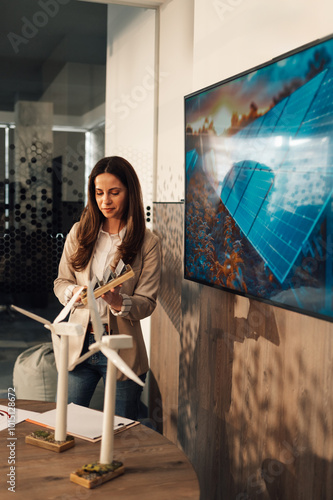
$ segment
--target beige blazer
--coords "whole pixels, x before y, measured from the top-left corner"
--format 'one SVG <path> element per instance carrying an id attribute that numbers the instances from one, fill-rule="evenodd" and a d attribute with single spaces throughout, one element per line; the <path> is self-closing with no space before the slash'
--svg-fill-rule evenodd
<path id="1" fill-rule="evenodd" d="M 155 308 L 160 279 L 161 261 L 160 239 L 147 228 L 142 247 L 131 266 L 134 272 L 134 277 L 123 283 L 121 292 L 131 297 L 132 306 L 128 316 L 114 316 L 109 308 L 109 330 L 113 334 L 126 334 L 133 336 L 133 349 L 120 349 L 119 354 L 138 376 L 144 373 L 149 369 L 147 354 L 140 324 L 140 320 L 151 315 Z M 86 286 L 89 281 L 92 258 L 84 271 L 75 272 L 69 262 L 70 257 L 74 252 L 77 246 L 76 232 L 79 224 L 75 223 L 66 239 L 62 256 L 59 265 L 58 276 L 54 283 L 54 292 L 61 303 L 65 304 L 64 293 L 69 284 L 74 284 L 80 286 Z M 83 348 L 84 336 L 69 337 L 69 368 L 79 357 Z M 89 311 L 87 306 L 73 307 L 68 321 L 82 324 L 85 332 L 89 321 Z M 117 380 L 124 380 L 127 378 L 118 370 Z M 57 358 L 57 349 L 55 348 L 55 353 Z"/>

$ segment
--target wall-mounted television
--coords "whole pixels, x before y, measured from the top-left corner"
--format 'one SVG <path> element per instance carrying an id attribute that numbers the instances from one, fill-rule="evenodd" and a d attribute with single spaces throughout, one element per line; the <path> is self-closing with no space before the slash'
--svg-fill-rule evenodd
<path id="1" fill-rule="evenodd" d="M 184 97 L 185 121 L 185 213 L 184 277 L 189 280 L 215 287 L 329 321 L 333 321 L 332 293 L 333 275 L 333 205 L 332 201 L 333 179 L 333 34 L 301 47 L 254 68 L 193 93 Z"/>

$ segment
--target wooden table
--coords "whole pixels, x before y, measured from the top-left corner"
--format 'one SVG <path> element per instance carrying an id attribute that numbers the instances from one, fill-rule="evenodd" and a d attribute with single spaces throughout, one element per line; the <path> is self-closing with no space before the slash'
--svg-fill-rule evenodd
<path id="1" fill-rule="evenodd" d="M 89 462 L 99 461 L 100 442 L 92 443 L 75 437 L 76 446 L 64 452 L 57 453 L 33 446 L 25 443 L 25 436 L 39 427 L 34 424 L 23 421 L 15 426 L 15 445 L 13 449 L 15 456 L 15 494 L 7 490 L 10 485 L 6 483 L 10 469 L 9 461 L 11 457 L 9 432 L 5 430 L 0 432 L 0 500 L 10 499 L 25 500 L 48 500 L 99 499 L 172 500 L 191 499 L 199 500 L 200 495 L 197 477 L 192 466 L 182 451 L 160 434 L 149 428 L 140 424 L 115 435 L 115 459 L 124 462 L 125 474 L 94 489 L 87 489 L 70 481 L 69 474 Z M 41 413 L 55 408 L 55 404 L 51 403 L 23 400 L 16 400 L 16 407 Z M 7 400 L 0 400 L 0 405 L 7 405 Z"/>

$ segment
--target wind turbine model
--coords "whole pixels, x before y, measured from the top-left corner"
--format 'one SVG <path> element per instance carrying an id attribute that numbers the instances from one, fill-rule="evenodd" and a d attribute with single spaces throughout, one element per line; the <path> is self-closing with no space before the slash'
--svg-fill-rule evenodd
<path id="1" fill-rule="evenodd" d="M 113 460 L 114 444 L 114 422 L 116 391 L 116 376 L 117 368 L 128 377 L 143 387 L 144 383 L 141 380 L 128 366 L 117 353 L 116 350 L 120 349 L 131 348 L 133 344 L 132 337 L 128 335 L 107 335 L 103 336 L 104 330 L 98 311 L 91 284 L 87 286 L 87 299 L 96 343 L 89 345 L 89 352 L 80 357 L 70 369 L 100 350 L 108 358 L 105 385 L 103 425 L 99 463 L 88 464 L 70 475 L 70 480 L 88 488 L 93 488 L 124 473 L 123 463 Z"/>
<path id="2" fill-rule="evenodd" d="M 52 323 L 48 320 L 14 305 L 11 308 L 41 323 L 51 331 L 55 348 L 58 350 L 57 363 L 58 378 L 57 383 L 56 420 L 54 436 L 54 441 L 46 440 L 43 432 L 37 433 L 37 435 L 41 434 L 41 437 L 26 436 L 26 443 L 60 452 L 72 447 L 76 443 L 71 436 L 68 440 L 67 433 L 67 415 L 68 393 L 68 337 L 83 335 L 84 331 L 82 325 L 68 322 L 62 322 L 66 317 L 81 291 L 82 287 L 72 298 L 68 304 L 63 309 Z"/>

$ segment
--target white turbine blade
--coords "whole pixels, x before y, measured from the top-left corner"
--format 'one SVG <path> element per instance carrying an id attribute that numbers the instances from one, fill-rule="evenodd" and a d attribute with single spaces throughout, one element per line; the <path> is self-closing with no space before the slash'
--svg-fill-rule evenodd
<path id="1" fill-rule="evenodd" d="M 87 289 L 87 296 L 88 306 L 90 310 L 91 319 L 95 338 L 96 341 L 99 342 L 104 332 L 104 329 L 97 307 L 96 299 L 95 299 L 91 283 L 89 283 Z"/>
<path id="2" fill-rule="evenodd" d="M 144 383 L 142 381 L 132 370 L 118 354 L 117 352 L 110 348 L 101 344 L 100 349 L 105 356 L 124 374 L 138 384 L 144 387 Z"/>
<path id="3" fill-rule="evenodd" d="M 56 318 L 55 317 L 54 323 L 58 323 L 65 319 L 66 317 L 69 313 L 77 298 L 83 289 L 84 287 L 82 286 L 72 297 L 71 299 L 60 312 Z"/>
<path id="4" fill-rule="evenodd" d="M 25 310 L 21 308 L 14 305 L 11 305 L 11 308 L 43 324 L 44 325 L 51 325 L 51 323 L 50 321 L 35 314 Z"/>
<path id="5" fill-rule="evenodd" d="M 69 370 L 71 370 L 76 366 L 81 363 L 100 350 L 100 346 L 98 345 L 93 344 L 92 347 L 89 348 L 89 351 L 76 360 L 69 368 Z"/>

